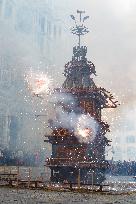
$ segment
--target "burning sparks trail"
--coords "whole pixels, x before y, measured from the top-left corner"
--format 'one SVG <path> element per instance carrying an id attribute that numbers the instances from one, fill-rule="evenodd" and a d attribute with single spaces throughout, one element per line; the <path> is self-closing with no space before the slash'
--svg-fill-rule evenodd
<path id="1" fill-rule="evenodd" d="M 46 93 L 50 93 L 52 85 L 52 81 L 51 78 L 49 78 L 46 74 L 40 73 L 29 72 L 29 73 L 25 75 L 25 81 L 27 82 L 28 88 L 34 95 L 44 94 Z"/>

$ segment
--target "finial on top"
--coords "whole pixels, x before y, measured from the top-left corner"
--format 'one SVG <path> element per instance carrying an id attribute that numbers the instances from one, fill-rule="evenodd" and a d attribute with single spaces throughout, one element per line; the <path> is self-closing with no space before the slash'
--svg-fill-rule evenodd
<path id="1" fill-rule="evenodd" d="M 78 44 L 80 48 L 81 44 L 81 36 L 87 34 L 89 31 L 87 27 L 85 26 L 84 25 L 85 19 L 86 21 L 89 17 L 90 16 L 86 16 L 82 17 L 82 16 L 85 12 L 86 11 L 77 10 L 77 14 L 79 14 L 79 23 L 77 23 L 77 21 L 74 15 L 70 15 L 71 18 L 73 18 L 71 19 L 75 21 L 75 25 L 77 26 L 73 27 L 72 27 L 71 31 L 73 35 L 74 34 L 77 35 L 79 38 L 79 42 Z"/>

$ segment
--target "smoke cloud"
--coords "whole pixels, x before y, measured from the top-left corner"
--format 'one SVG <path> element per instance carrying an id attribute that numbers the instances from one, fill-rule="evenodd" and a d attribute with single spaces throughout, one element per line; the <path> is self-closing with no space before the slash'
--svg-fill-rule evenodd
<path id="1" fill-rule="evenodd" d="M 50 56 L 54 61 L 55 66 L 48 67 L 46 62 L 40 65 L 41 59 L 46 59 L 46 53 L 42 54 L 41 51 L 37 45 L 32 39 L 36 38 L 35 34 L 30 32 L 33 24 L 28 16 L 33 16 L 33 11 L 34 7 L 38 8 L 43 6 L 43 1 L 27 0 L 16 1 L 16 8 L 20 15 L 15 17 L 13 21 L 9 21 L 1 18 L 0 23 L 1 32 L 0 33 L 0 51 L 1 61 L 3 60 L 4 66 L 0 68 L 0 100 L 1 98 L 0 109 L 1 114 L 13 115 L 17 115 L 21 125 L 19 133 L 20 137 L 28 144 L 34 145 L 34 143 L 43 145 L 43 139 L 40 135 L 44 135 L 46 130 L 44 122 L 48 120 L 48 117 L 36 118 L 35 119 L 34 114 L 47 114 L 46 107 L 46 100 L 42 101 L 37 98 L 33 98 L 28 92 L 24 84 L 24 73 L 34 67 L 36 72 L 39 70 L 45 72 L 47 68 L 58 87 L 63 83 L 64 78 L 62 75 L 64 64 L 71 59 L 72 48 L 76 43 L 76 38 L 69 33 L 69 29 L 73 24 L 72 20 L 70 20 L 69 15 L 74 14 L 77 9 L 86 10 L 86 14 L 91 16 L 86 22 L 91 32 L 87 36 L 83 38 L 81 43 L 88 46 L 88 59 L 92 61 L 96 66 L 97 76 L 95 79 L 96 84 L 111 91 L 121 104 L 122 105 L 115 110 L 109 110 L 104 112 L 104 118 L 111 126 L 111 135 L 108 136 L 114 139 L 115 135 L 119 138 L 121 137 L 125 142 L 123 134 L 118 133 L 118 136 L 115 131 L 118 129 L 123 130 L 126 123 L 128 127 L 124 130 L 129 133 L 129 129 L 132 124 L 133 128 L 131 134 L 135 134 L 136 127 L 134 114 L 130 111 L 135 108 L 136 98 L 135 90 L 136 84 L 135 76 L 136 74 L 135 64 L 136 65 L 135 55 L 136 51 L 136 25 L 136 0 L 90 0 L 56 0 L 52 1 L 52 9 L 54 9 L 55 15 L 59 14 L 59 20 L 61 18 L 62 34 L 54 45 L 53 50 L 49 41 Z M 18 31 L 15 27 L 14 23 L 19 16 L 21 16 L 25 19 L 25 24 L 19 24 L 26 30 Z M 52 115 L 52 105 L 48 106 Z M 53 19 L 50 25 L 54 25 Z M 132 121 L 129 120 L 130 114 Z M 114 141 L 112 145 L 116 145 Z M 40 43 L 41 38 L 39 38 Z"/>
<path id="2" fill-rule="evenodd" d="M 55 115 L 57 117 L 55 117 L 50 120 L 49 119 L 50 125 L 50 127 L 53 129 L 61 128 L 65 128 L 69 130 L 69 132 L 74 133 L 74 134 L 78 139 L 81 143 L 88 143 L 93 141 L 97 134 L 98 126 L 98 124 L 93 117 L 92 117 L 88 114 L 84 114 L 82 110 L 75 112 L 80 109 L 78 107 L 77 109 L 77 104 L 71 94 L 63 93 L 59 92 L 55 93 L 56 94 L 52 94 L 50 99 L 48 100 L 53 103 L 54 107 Z"/>

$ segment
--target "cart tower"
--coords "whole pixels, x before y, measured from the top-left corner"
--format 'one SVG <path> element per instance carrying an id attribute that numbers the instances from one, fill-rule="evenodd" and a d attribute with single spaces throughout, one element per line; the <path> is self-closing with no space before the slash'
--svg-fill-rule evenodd
<path id="1" fill-rule="evenodd" d="M 71 17 L 75 24 L 75 26 L 71 28 L 71 32 L 78 37 L 78 45 L 73 48 L 73 53 L 72 60 L 66 63 L 64 71 L 65 80 L 62 86 L 61 93 L 71 95 L 75 102 L 74 106 L 68 106 L 63 103 L 63 110 L 68 114 L 72 113 L 81 116 L 82 114 L 83 118 L 89 117 L 91 120 L 88 128 L 88 122 L 87 120 L 86 127 L 83 131 L 78 129 L 78 133 L 62 126 L 56 128 L 52 126 L 52 134 L 47 136 L 49 140 L 44 140 L 52 144 L 52 154 L 51 158 L 47 159 L 46 164 L 51 170 L 51 181 L 58 182 L 62 182 L 66 181 L 72 183 L 77 183 L 80 176 L 80 182 L 86 184 L 92 183 L 92 178 L 94 184 L 99 184 L 105 180 L 105 171 L 108 167 L 108 163 L 105 159 L 105 147 L 108 146 L 110 141 L 105 137 L 106 132 L 109 131 L 109 125 L 101 120 L 102 109 L 107 108 L 117 108 L 117 102 L 110 93 L 103 88 L 97 87 L 93 80 L 92 76 L 96 74 L 95 67 L 93 63 L 86 57 L 88 47 L 81 45 L 81 37 L 89 32 L 88 28 L 85 26 L 85 22 L 90 16 L 85 16 L 85 12 L 77 10 L 77 16 L 80 15 L 78 20 L 73 14 Z M 92 132 L 91 125 L 92 120 L 95 121 L 95 136 L 92 136 Z M 76 134 L 80 134 L 84 139 L 79 139 Z M 58 93 L 60 90 L 57 89 Z"/>

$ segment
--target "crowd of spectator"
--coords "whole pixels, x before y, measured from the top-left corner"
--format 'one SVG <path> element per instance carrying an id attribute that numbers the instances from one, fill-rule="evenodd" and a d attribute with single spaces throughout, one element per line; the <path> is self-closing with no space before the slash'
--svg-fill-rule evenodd
<path id="1" fill-rule="evenodd" d="M 107 173 L 111 174 L 112 175 L 128 176 L 135 176 L 136 174 L 136 161 L 109 161 L 109 170 L 108 168 Z"/>
<path id="2" fill-rule="evenodd" d="M 45 159 L 45 154 L 41 151 L 28 152 L 18 151 L 14 152 L 7 149 L 3 149 L 5 150 L 0 151 L 0 165 L 19 166 L 17 165 L 22 166 L 37 166 L 44 165 L 43 163 Z"/>
<path id="3" fill-rule="evenodd" d="M 12 165 L 18 166 L 16 165 L 23 166 L 37 166 L 44 165 L 45 163 L 45 153 L 41 151 L 29 152 L 18 151 L 16 152 L 12 152 L 7 149 L 3 149 L 5 150 L 0 151 L 0 165 L 9 165 L 14 166 Z M 136 176 L 136 161 L 116 161 L 110 160 L 109 163 L 109 167 L 106 171 L 107 174 L 109 174 L 117 176 L 117 175 L 124 176 Z"/>

